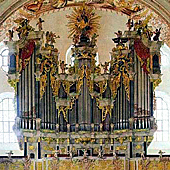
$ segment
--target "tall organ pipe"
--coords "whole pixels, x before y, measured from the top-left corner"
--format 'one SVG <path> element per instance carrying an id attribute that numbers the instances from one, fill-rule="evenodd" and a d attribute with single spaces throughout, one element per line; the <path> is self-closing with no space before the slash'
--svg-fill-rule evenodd
<path id="1" fill-rule="evenodd" d="M 138 59 L 138 117 L 141 111 L 141 81 L 142 83 L 141 76 L 142 78 L 141 73 L 141 69 L 140 62 Z"/>
<path id="2" fill-rule="evenodd" d="M 135 54 L 134 60 L 135 68 L 134 66 L 135 71 L 134 69 L 135 72 L 134 83 L 135 81 L 134 86 L 134 116 L 138 115 L 137 114 L 138 99 L 137 96 L 138 98 L 138 86 L 137 88 L 138 80 L 138 62 L 137 57 Z"/>

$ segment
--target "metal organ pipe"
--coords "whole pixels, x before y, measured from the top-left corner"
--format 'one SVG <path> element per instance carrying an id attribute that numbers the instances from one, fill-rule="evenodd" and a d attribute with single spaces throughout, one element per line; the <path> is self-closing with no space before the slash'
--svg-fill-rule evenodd
<path id="1" fill-rule="evenodd" d="M 145 128 L 147 128 L 147 73 L 144 74 L 145 78 L 145 87 L 144 100 L 144 104 L 145 108 L 144 106 L 144 112 L 145 124 Z"/>
<path id="2" fill-rule="evenodd" d="M 144 104 L 145 94 L 145 79 L 144 75 L 145 77 L 144 73 L 145 75 L 143 68 L 141 68 L 142 74 L 142 79 L 141 83 L 142 81 L 141 95 L 142 111 L 142 116 L 144 116 L 144 112 L 145 108 L 144 109 L 145 103 Z"/>
<path id="3" fill-rule="evenodd" d="M 117 95 L 117 100 L 118 108 L 117 115 L 118 129 L 120 128 L 120 90 L 118 90 Z"/>
<path id="4" fill-rule="evenodd" d="M 148 115 L 150 115 L 150 80 L 149 82 L 150 78 L 148 76 L 148 83 L 147 81 L 148 85 Z"/>
<path id="5" fill-rule="evenodd" d="M 24 94 L 25 98 L 24 96 L 25 100 L 24 105 L 24 111 L 27 117 L 26 120 L 26 129 L 30 129 L 30 121 L 29 116 L 28 103 L 29 105 L 28 100 L 28 80 L 27 82 L 28 74 L 28 67 L 25 67 L 24 74 L 25 80 L 24 78 L 25 86 L 24 92 L 25 90 Z"/>
<path id="6" fill-rule="evenodd" d="M 25 101 L 24 96 L 25 98 L 25 89 L 24 91 L 25 87 L 25 83 L 24 79 L 25 79 L 24 75 L 24 71 L 23 69 L 21 74 L 22 78 L 21 85 L 22 90 L 22 94 L 21 98 L 23 99 L 21 99 L 22 105 L 22 109 L 23 123 L 23 128 L 25 128 L 25 112 L 24 107 Z"/>
<path id="7" fill-rule="evenodd" d="M 137 69 L 138 65 L 137 56 L 134 56 L 134 66 L 135 64 L 134 69 L 135 74 L 134 79 L 134 116 L 136 116 L 137 112 L 137 90 L 138 76 L 138 71 L 137 73 L 138 67 Z"/>
<path id="8" fill-rule="evenodd" d="M 141 84 L 142 82 L 141 95 L 141 100 L 142 104 L 141 113 L 141 128 L 144 128 L 144 120 L 145 122 L 144 117 L 144 108 L 145 110 L 144 106 L 145 92 L 145 84 L 144 80 L 145 82 L 144 71 L 142 67 L 141 69 L 142 75 L 142 79 Z"/>
<path id="9" fill-rule="evenodd" d="M 119 115 L 119 121 L 120 125 L 119 123 L 120 129 L 124 128 L 122 126 L 123 121 L 122 116 L 123 118 L 122 113 L 122 103 L 123 105 L 122 100 L 123 97 L 122 92 L 122 83 L 123 85 L 122 80 L 122 76 L 121 79 L 121 83 L 119 97 L 119 106 L 120 110 Z"/>
<path id="10" fill-rule="evenodd" d="M 32 95 L 31 91 L 32 93 L 31 84 L 32 83 L 29 78 L 30 78 L 32 72 L 31 69 L 31 64 L 32 64 L 30 59 L 28 67 L 28 71 L 29 79 L 28 77 L 29 84 L 28 82 L 29 94 L 29 111 L 31 114 L 31 105 L 32 99 L 31 101 Z"/>
<path id="11" fill-rule="evenodd" d="M 35 117 L 35 85 L 34 87 L 35 83 L 35 74 L 34 76 L 35 68 L 35 51 L 34 49 L 34 53 L 31 58 L 32 60 L 31 59 L 32 63 L 31 66 L 32 64 L 32 116 Z"/>
<path id="12" fill-rule="evenodd" d="M 48 71 L 47 76 L 47 128 L 51 129 L 50 128 L 50 124 L 51 126 L 50 120 L 51 116 L 50 118 L 50 75 L 48 74 L 50 74 Z"/>

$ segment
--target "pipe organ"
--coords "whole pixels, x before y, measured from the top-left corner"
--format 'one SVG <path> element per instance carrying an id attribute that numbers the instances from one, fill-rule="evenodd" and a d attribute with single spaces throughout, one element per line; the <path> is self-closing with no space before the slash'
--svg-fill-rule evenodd
<path id="1" fill-rule="evenodd" d="M 153 116 L 153 92 L 155 87 L 160 81 L 160 52 L 161 42 L 146 41 L 146 37 L 139 38 L 135 31 L 125 31 L 124 36 L 113 39 L 114 43 L 116 44 L 111 53 L 111 60 L 102 64 L 96 65 L 95 59 L 97 51 L 96 43 L 96 38 L 90 38 L 82 33 L 79 41 L 74 40 L 74 46 L 72 49 L 72 53 L 75 59 L 73 66 L 64 64 L 64 61 L 59 60 L 59 51 L 52 43 L 46 42 L 44 47 L 42 42 L 43 36 L 43 31 L 31 31 L 24 41 L 20 40 L 16 42 L 7 42 L 7 45 L 14 51 L 11 55 L 11 64 L 9 70 L 9 83 L 16 87 L 17 111 L 17 116 L 14 128 L 21 148 L 25 150 L 25 155 L 32 154 L 37 158 L 41 158 L 52 155 L 56 152 L 58 156 L 67 157 L 71 156 L 75 157 L 87 154 L 93 156 L 102 155 L 111 156 L 115 153 L 119 155 L 125 155 L 130 158 L 140 156 L 140 154 L 147 151 L 147 147 L 153 139 L 153 134 L 156 129 L 155 120 Z"/>

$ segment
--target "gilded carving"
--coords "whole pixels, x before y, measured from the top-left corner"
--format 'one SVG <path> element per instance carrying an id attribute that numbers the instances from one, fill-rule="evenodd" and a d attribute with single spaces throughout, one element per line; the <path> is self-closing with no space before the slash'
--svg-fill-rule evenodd
<path id="1" fill-rule="evenodd" d="M 102 120 L 103 122 L 106 118 L 108 113 L 111 117 L 111 106 L 109 105 L 106 106 L 99 106 L 99 109 L 103 110 L 102 111 Z"/>
<path id="2" fill-rule="evenodd" d="M 55 149 L 55 148 L 49 145 L 45 145 L 43 148 L 44 150 L 49 151 L 54 151 Z"/>
<path id="3" fill-rule="evenodd" d="M 96 33 L 99 28 L 99 19 L 100 17 L 95 14 L 93 8 L 91 8 L 83 4 L 78 8 L 74 8 L 73 11 L 72 15 L 68 15 L 67 18 L 69 19 L 69 23 L 68 26 L 70 30 L 70 34 L 69 37 L 71 37 L 73 36 L 74 43 L 77 44 L 79 41 L 80 37 L 84 36 L 82 37 L 90 38 Z M 88 22 L 86 22 L 85 18 L 89 19 L 88 20 Z M 87 31 L 87 27 L 89 28 Z M 83 14 L 82 12 L 83 10 Z"/>
<path id="4" fill-rule="evenodd" d="M 65 120 L 68 121 L 67 118 L 68 109 L 71 107 L 68 106 L 59 106 L 59 107 L 58 111 L 59 109 L 58 114 L 59 112 L 58 117 L 59 117 L 61 113 L 61 111 L 63 115 Z"/>
<path id="5" fill-rule="evenodd" d="M 100 89 L 100 93 L 102 96 L 102 93 L 104 93 L 107 87 L 107 80 L 103 80 L 105 81 L 96 82 L 96 85 L 98 85 Z"/>
<path id="6" fill-rule="evenodd" d="M 141 136 L 137 136 L 135 139 L 136 142 L 140 142 L 142 139 L 142 137 Z"/>
<path id="7" fill-rule="evenodd" d="M 156 87 L 160 85 L 159 84 L 162 82 L 161 78 L 160 78 L 153 80 L 153 85 L 154 91 Z"/>
<path id="8" fill-rule="evenodd" d="M 115 130 L 114 133 L 118 134 L 125 133 L 129 131 L 129 129 L 124 129 L 122 130 Z"/>
<path id="9" fill-rule="evenodd" d="M 10 86 L 14 88 L 16 94 L 17 88 L 17 82 L 19 82 L 19 80 L 17 79 L 8 79 L 8 84 L 9 82 Z"/>
<path id="10" fill-rule="evenodd" d="M 142 146 L 140 145 L 136 145 L 135 149 L 136 147 L 136 150 L 138 150 L 142 149 Z"/>
<path id="11" fill-rule="evenodd" d="M 35 151 L 35 147 L 31 145 L 30 147 L 29 145 L 29 150 L 33 151 L 34 149 Z"/>
<path id="12" fill-rule="evenodd" d="M 31 138 L 28 138 L 28 142 L 33 143 L 34 143 L 38 140 L 37 139 L 33 137 L 29 137 Z"/>
<path id="13" fill-rule="evenodd" d="M 152 142 L 152 141 L 154 137 L 152 136 L 148 136 L 148 140 L 146 141 L 151 142 Z"/>
<path id="14" fill-rule="evenodd" d="M 95 141 L 95 139 L 86 137 L 82 137 L 84 138 L 75 138 L 75 143 L 78 143 L 76 144 L 81 143 L 84 145 L 86 145 L 86 144 L 91 142 L 92 143 L 96 142 Z"/>
<path id="15" fill-rule="evenodd" d="M 40 73 L 41 71 L 40 80 L 40 97 L 42 98 L 46 88 L 47 84 L 47 73 L 50 72 L 51 86 L 53 90 L 55 96 L 58 96 L 59 87 L 60 85 L 60 81 L 57 81 L 55 75 L 58 74 L 58 57 L 45 55 L 41 60 Z"/>
<path id="16" fill-rule="evenodd" d="M 110 63 L 111 63 L 112 73 L 113 71 L 113 77 L 111 78 L 110 87 L 112 92 L 113 98 L 114 100 L 117 94 L 117 90 L 120 86 L 121 80 L 121 76 L 123 81 L 122 83 L 124 84 L 126 93 L 129 100 L 130 85 L 131 73 L 130 75 L 132 64 L 132 59 L 131 57 L 127 55 L 122 55 L 120 52 L 120 54 L 116 56 L 112 56 L 113 59 L 112 59 Z"/>
<path id="17" fill-rule="evenodd" d="M 116 150 L 126 150 L 127 148 L 128 147 L 123 145 L 122 146 L 118 146 L 117 145 Z"/>
<path id="18" fill-rule="evenodd" d="M 128 137 L 119 137 L 115 139 L 122 145 L 123 143 L 127 138 Z"/>

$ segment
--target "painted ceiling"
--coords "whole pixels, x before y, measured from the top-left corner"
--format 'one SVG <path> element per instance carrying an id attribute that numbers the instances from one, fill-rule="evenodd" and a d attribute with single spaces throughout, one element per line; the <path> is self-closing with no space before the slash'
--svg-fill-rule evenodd
<path id="1" fill-rule="evenodd" d="M 133 0 L 85 0 L 86 5 L 94 7 L 96 13 L 101 16 L 100 23 L 101 27 L 99 31 L 98 43 L 99 55 L 109 59 L 109 53 L 113 47 L 111 39 L 116 35 L 113 33 L 119 30 L 125 31 L 127 29 L 126 23 L 129 17 L 135 20 L 143 20 L 150 16 L 149 25 L 153 26 L 153 31 L 157 28 L 161 28 L 161 40 L 165 41 L 170 47 L 170 28 L 169 30 L 170 22 L 170 1 L 166 0 L 137 0 L 139 1 Z M 17 18 L 25 17 L 30 20 L 30 24 L 36 28 L 36 22 L 39 17 L 43 18 L 46 21 L 43 24 L 44 31 L 53 31 L 62 38 L 57 40 L 56 45 L 60 52 L 60 56 L 65 56 L 68 49 L 72 43 L 72 40 L 68 38 L 69 33 L 68 32 L 67 24 L 68 20 L 65 16 L 71 13 L 73 7 L 82 5 L 84 1 L 80 0 L 21 0 L 0 0 L 0 41 L 4 40 L 8 40 L 7 37 L 9 29 L 15 29 L 18 25 L 13 21 Z M 14 40 L 16 40 L 18 36 L 14 36 Z"/>

